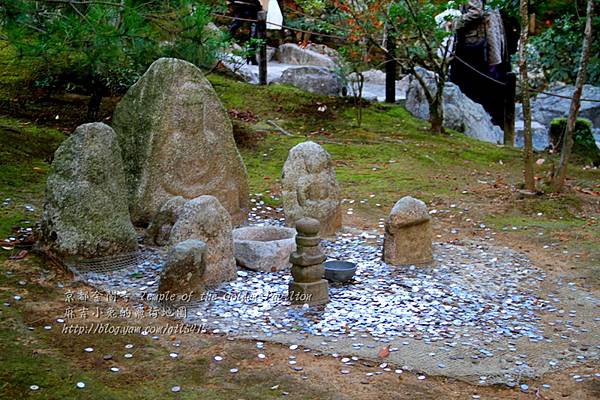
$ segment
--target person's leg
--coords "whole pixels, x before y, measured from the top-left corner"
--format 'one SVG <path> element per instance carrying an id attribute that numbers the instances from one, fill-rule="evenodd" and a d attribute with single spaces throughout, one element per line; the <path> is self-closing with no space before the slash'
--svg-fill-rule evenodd
<path id="1" fill-rule="evenodd" d="M 258 53 L 257 55 L 258 48 L 257 44 L 256 39 L 258 39 L 258 33 L 257 22 L 251 22 L 250 29 L 250 40 L 252 41 L 251 46 L 251 53 L 248 58 L 248 62 L 254 65 L 258 65 Z M 258 20 L 258 9 L 248 9 L 248 19 L 252 19 L 254 21 Z"/>
<path id="2" fill-rule="evenodd" d="M 506 76 L 505 67 L 502 65 L 497 65 L 495 66 L 491 66 L 489 76 L 495 80 L 490 82 L 488 85 L 489 89 L 489 93 L 484 107 L 488 112 L 492 118 L 492 122 L 503 129 L 504 123 L 504 100 L 505 89 L 504 85 L 496 82 L 496 81 L 504 83 L 506 82 Z"/>
<path id="3" fill-rule="evenodd" d="M 229 30 L 230 36 L 233 37 L 239 28 L 243 25 L 243 21 L 242 21 L 238 18 L 243 18 L 242 15 L 242 10 L 238 7 L 234 7 L 233 12 L 233 17 L 235 18 L 231 24 L 230 23 Z"/>

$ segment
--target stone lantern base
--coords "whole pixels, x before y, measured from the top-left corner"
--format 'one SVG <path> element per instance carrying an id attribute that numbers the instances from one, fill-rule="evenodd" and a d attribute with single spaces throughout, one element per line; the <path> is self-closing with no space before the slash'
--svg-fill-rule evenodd
<path id="1" fill-rule="evenodd" d="M 303 283 L 292 281 L 289 285 L 289 290 L 288 292 L 290 300 L 292 304 L 301 304 L 318 305 L 328 303 L 329 301 L 328 282 L 324 278 L 315 282 Z"/>

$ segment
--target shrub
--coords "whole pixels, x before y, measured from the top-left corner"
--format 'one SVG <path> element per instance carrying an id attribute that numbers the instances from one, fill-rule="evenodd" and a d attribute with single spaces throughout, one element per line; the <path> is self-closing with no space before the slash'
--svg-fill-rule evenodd
<path id="1" fill-rule="evenodd" d="M 17 58 L 24 66 L 35 70 L 38 86 L 68 88 L 90 95 L 88 110 L 88 120 L 96 120 L 102 97 L 115 92 L 121 92 L 135 82 L 148 66 L 159 57 L 175 57 L 187 60 L 201 67 L 211 66 L 217 54 L 224 45 L 224 37 L 218 29 L 209 29 L 211 4 L 190 0 L 169 0 L 158 3 L 135 0 L 124 0 L 120 2 L 111 2 L 91 0 L 83 2 L 56 1 L 42 2 L 27 0 L 11 0 L 0 5 L 0 27 L 6 39 L 16 50 Z"/>
<path id="2" fill-rule="evenodd" d="M 577 156 L 585 163 L 591 163 L 594 165 L 600 165 L 600 150 L 597 146 L 592 131 L 592 122 L 586 119 L 579 118 L 576 123 L 573 135 L 574 141 L 573 150 L 573 154 Z M 560 150 L 562 146 L 562 142 L 567 122 L 566 118 L 556 118 L 551 122 L 550 133 L 550 138 L 553 148 Z"/>
<path id="3" fill-rule="evenodd" d="M 548 81 L 562 81 L 568 83 L 574 83 L 579 69 L 579 62 L 581 58 L 581 46 L 586 18 L 569 15 L 556 20 L 554 25 L 539 35 L 532 38 L 531 42 L 535 47 L 540 56 L 537 62 L 543 69 Z M 596 17 L 593 24 L 594 36 L 592 43 L 591 57 L 588 68 L 588 76 L 587 83 L 595 85 L 600 85 L 600 17 Z"/>

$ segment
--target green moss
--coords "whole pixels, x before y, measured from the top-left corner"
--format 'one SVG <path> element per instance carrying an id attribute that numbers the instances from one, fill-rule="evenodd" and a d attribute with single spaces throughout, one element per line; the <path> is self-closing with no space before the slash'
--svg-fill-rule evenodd
<path id="1" fill-rule="evenodd" d="M 29 123 L 0 116 L 0 201 L 9 198 L 13 200 L 6 206 L 0 206 L 0 239 L 10 235 L 14 226 L 29 226 L 39 218 L 46 176 L 49 169 L 49 164 L 55 150 L 64 138 L 64 134 L 56 130 L 38 127 Z M 24 208 L 24 204 L 33 204 L 37 210 L 33 213 L 28 211 Z"/>
<path id="2" fill-rule="evenodd" d="M 572 152 L 575 156 L 580 158 L 585 163 L 590 163 L 597 166 L 600 166 L 600 150 L 597 146 L 592 131 L 592 122 L 586 119 L 578 118 L 576 122 L 573 134 L 574 143 Z M 551 122 L 550 133 L 550 138 L 555 148 L 561 149 L 563 136 L 566 130 L 567 122 L 567 118 L 556 118 Z"/>

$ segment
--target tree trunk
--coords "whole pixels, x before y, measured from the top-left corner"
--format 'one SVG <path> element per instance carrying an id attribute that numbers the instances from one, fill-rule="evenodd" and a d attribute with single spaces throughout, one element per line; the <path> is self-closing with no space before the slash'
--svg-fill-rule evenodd
<path id="1" fill-rule="evenodd" d="M 520 13 L 522 26 L 521 30 L 519 50 L 519 68 L 521 80 L 523 114 L 524 124 L 524 146 L 523 150 L 524 168 L 524 172 L 525 190 L 532 192 L 536 190 L 535 185 L 532 134 L 532 129 L 530 95 L 527 62 L 527 54 L 526 50 L 529 33 L 529 21 L 528 0 L 520 0 Z"/>
<path id="2" fill-rule="evenodd" d="M 105 93 L 105 89 L 104 85 L 100 83 L 98 79 L 94 77 L 95 78 L 91 78 L 91 87 L 90 85 L 91 93 L 90 98 L 88 102 L 87 119 L 88 122 L 97 122 L 99 117 L 101 104 L 102 99 Z"/>
<path id="3" fill-rule="evenodd" d="M 594 0 L 588 0 L 585 32 L 582 47 L 582 51 L 579 70 L 576 81 L 575 88 L 571 102 L 564 139 L 562 144 L 560 161 L 558 167 L 554 172 L 552 179 L 551 186 L 552 190 L 559 193 L 563 188 L 567 172 L 569 160 L 574 142 L 573 135 L 580 107 L 580 101 L 587 75 L 587 71 L 590 57 L 593 31 L 592 27 L 592 23 L 594 7 Z"/>
<path id="4" fill-rule="evenodd" d="M 90 97 L 88 104 L 87 117 L 88 122 L 97 122 L 99 116 L 101 103 L 103 96 L 101 90 L 97 90 L 95 89 Z"/>
<path id="5" fill-rule="evenodd" d="M 444 133 L 444 129 L 443 125 L 444 115 L 443 105 L 436 95 L 436 97 L 429 107 L 430 109 L 430 115 L 429 120 L 431 127 L 432 133 L 436 134 L 440 134 Z"/>
<path id="6" fill-rule="evenodd" d="M 445 85 L 445 80 L 438 76 L 436 80 L 436 91 L 434 95 L 430 100 L 428 96 L 430 115 L 429 120 L 431 127 L 432 133 L 437 134 L 442 134 L 446 132 L 443 125 L 444 119 L 444 111 L 443 96 Z"/>
<path id="7" fill-rule="evenodd" d="M 357 90 L 355 94 L 355 102 L 357 121 L 357 126 L 359 129 L 362 125 L 363 112 L 362 105 L 362 101 L 364 85 L 364 76 L 362 72 L 356 71 L 357 81 Z"/>

